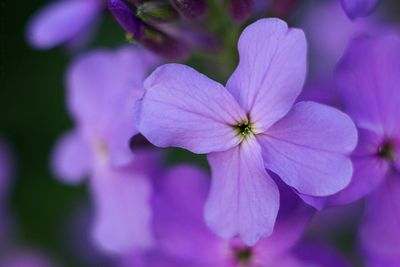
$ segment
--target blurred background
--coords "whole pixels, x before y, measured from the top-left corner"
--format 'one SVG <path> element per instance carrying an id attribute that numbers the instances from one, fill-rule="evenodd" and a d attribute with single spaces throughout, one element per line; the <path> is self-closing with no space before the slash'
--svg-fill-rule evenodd
<path id="1" fill-rule="evenodd" d="M 64 72 L 75 55 L 62 46 L 54 49 L 42 51 L 33 49 L 27 44 L 24 36 L 28 20 L 38 9 L 50 1 L 40 0 L 20 1 L 2 0 L 0 4 L 0 62 L 0 135 L 10 146 L 14 163 L 13 178 L 8 198 L 12 220 L 12 232 L 14 245 L 20 247 L 34 247 L 44 252 L 63 266 L 86 266 L 81 261 L 77 260 L 68 243 L 68 228 L 75 213 L 90 203 L 86 185 L 70 186 L 61 184 L 52 176 L 49 166 L 49 158 L 55 141 L 61 133 L 73 126 L 65 108 Z M 115 47 L 126 42 L 124 33 L 111 16 L 107 15 L 102 21 L 95 39 L 90 43 L 89 47 Z M 383 0 L 374 16 L 381 16 L 387 23 L 396 24 L 400 17 L 400 3 L 396 0 Z M 303 0 L 294 11 L 284 17 L 293 26 L 300 26 L 308 8 L 323 0 L 308 1 Z M 223 82 L 236 64 L 235 51 L 231 54 L 234 59 L 227 70 L 216 75 L 196 57 L 188 60 L 190 64 Z M 351 249 L 352 233 L 347 233 L 342 244 L 343 249 Z M 170 160 L 175 161 L 189 155 L 172 152 Z M 334 35 L 346 30 L 341 28 L 328 34 Z M 265 16 L 271 14 L 265 9 Z M 234 46 L 237 41 L 231 40 Z M 243 25 L 234 27 L 240 29 Z"/>

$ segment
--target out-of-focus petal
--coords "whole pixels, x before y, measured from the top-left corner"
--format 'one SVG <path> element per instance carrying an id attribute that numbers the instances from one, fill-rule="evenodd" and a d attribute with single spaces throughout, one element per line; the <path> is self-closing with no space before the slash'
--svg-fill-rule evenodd
<path id="1" fill-rule="evenodd" d="M 138 129 L 149 141 L 157 146 L 164 147 L 174 146 L 184 148 L 196 153 L 204 153 L 228 150 L 241 141 L 233 127 L 246 117 L 244 113 L 235 100 L 224 87 L 189 67 L 177 64 L 168 64 L 158 68 L 145 82 L 146 94 L 137 107 L 137 113 L 139 117 Z"/>
<path id="2" fill-rule="evenodd" d="M 389 168 L 389 164 L 383 160 L 378 158 L 377 155 L 378 148 L 382 141 L 383 138 L 370 131 L 361 129 L 359 131 L 359 141 L 357 147 L 353 153 L 352 159 L 354 172 L 350 184 L 343 190 L 333 196 L 328 198 L 330 203 L 339 204 L 347 204 L 356 200 L 368 194 L 375 189 L 384 178 Z"/>
<path id="3" fill-rule="evenodd" d="M 95 242 L 104 250 L 113 253 L 119 253 L 123 254 L 132 252 L 135 248 L 147 248 L 151 246 L 153 242 L 153 238 L 151 230 L 151 219 L 152 215 L 150 203 L 150 199 L 152 190 L 149 177 L 142 174 L 137 173 L 129 166 L 124 168 L 104 169 L 95 174 L 91 182 L 92 192 L 95 199 L 96 216 L 93 233 Z"/>
<path id="4" fill-rule="evenodd" d="M 101 11 L 101 1 L 93 0 L 61 0 L 50 4 L 39 11 L 32 19 L 28 27 L 27 34 L 28 41 L 37 48 L 44 49 L 48 49 L 70 40 L 90 26 L 95 20 Z"/>
<path id="5" fill-rule="evenodd" d="M 154 216 L 155 234 L 159 243 L 159 248 L 166 253 L 176 258 L 184 259 L 194 263 L 202 263 L 211 266 L 221 257 L 220 239 L 211 232 L 204 222 L 203 215 L 204 204 L 207 196 L 209 185 L 209 177 L 202 171 L 190 166 L 182 165 L 169 170 L 165 177 L 161 177 L 156 184 L 158 189 L 155 193 L 153 204 L 154 210 Z"/>
<path id="6" fill-rule="evenodd" d="M 359 17 L 363 17 L 369 15 L 373 10 L 376 6 L 378 4 L 379 0 L 341 0 L 341 3 L 349 18 L 354 19 L 358 18 Z"/>
<path id="7" fill-rule="evenodd" d="M 400 124 L 398 119 L 400 116 L 400 94 L 398 88 L 400 81 L 400 35 L 390 34 L 381 38 L 376 38 L 360 37 L 353 40 L 341 61 L 338 65 L 336 73 L 336 79 L 340 95 L 346 111 L 354 120 L 359 127 L 373 130 L 379 133 L 384 133 L 388 136 L 396 135 L 400 134 Z"/>
<path id="8" fill-rule="evenodd" d="M 51 165 L 54 175 L 64 183 L 75 184 L 80 182 L 90 174 L 92 161 L 90 148 L 81 135 L 77 130 L 73 130 L 66 133 L 58 140 L 52 155 Z"/>
<path id="9" fill-rule="evenodd" d="M 136 100 L 142 96 L 144 91 L 142 84 L 146 74 L 153 65 L 156 60 L 146 52 L 138 48 L 131 48 L 125 47 L 116 51 L 98 50 L 82 56 L 73 63 L 68 73 L 68 97 L 69 110 L 86 136 L 91 140 L 106 145 L 112 163 L 119 166 L 127 163 L 131 160 L 132 154 L 129 148 L 129 141 L 132 136 L 137 133 L 133 106 Z"/>
<path id="10" fill-rule="evenodd" d="M 269 258 L 274 258 L 285 253 L 289 252 L 302 236 L 307 226 L 309 221 L 316 211 L 307 205 L 297 196 L 295 192 L 276 177 L 275 180 L 279 186 L 280 194 L 280 207 L 275 227 L 272 235 L 259 241 L 254 248 L 255 252 L 254 254 L 258 255 L 257 262 L 263 263 L 269 261 Z"/>
<path id="11" fill-rule="evenodd" d="M 259 132 L 263 131 L 285 115 L 289 111 L 298 95 L 300 94 L 304 82 L 306 71 L 306 54 L 307 46 L 304 34 L 301 30 L 295 29 L 289 29 L 287 25 L 284 21 L 277 19 L 261 19 L 247 27 L 242 33 L 238 45 L 240 60 L 239 65 L 227 83 L 227 87 L 245 110 L 254 124 Z"/>
<path id="12" fill-rule="evenodd" d="M 336 0 L 330 1 L 315 1 L 306 7 L 300 19 L 300 28 L 303 29 L 307 37 L 310 55 L 308 80 L 318 78 L 328 81 L 328 85 L 334 85 L 331 81 L 332 77 L 332 73 L 337 63 L 342 56 L 349 42 L 355 35 L 377 32 L 381 32 L 384 27 L 378 24 L 379 20 L 375 15 L 361 20 L 351 21 L 346 15 L 339 1 Z"/>
<path id="13" fill-rule="evenodd" d="M 367 257 L 375 258 L 376 260 L 381 259 L 382 262 L 389 261 L 400 262 L 400 174 L 392 170 L 387 176 L 384 183 L 367 199 L 365 210 L 365 215 L 360 233 L 361 246 Z M 387 266 L 385 265 L 375 265 L 378 266 Z"/>
<path id="14" fill-rule="evenodd" d="M 353 171 L 351 162 L 348 156 L 356 146 L 357 140 L 357 131 L 351 119 L 345 114 L 331 107 L 311 102 L 300 102 L 281 120 L 275 124 L 264 134 L 258 137 L 262 147 L 264 161 L 267 168 L 278 174 L 283 181 L 297 190 L 301 193 L 316 196 L 324 196 L 333 194 L 347 186 L 350 181 Z"/>
<path id="15" fill-rule="evenodd" d="M 275 183 L 265 170 L 261 154 L 261 148 L 254 137 L 250 137 L 240 145 L 227 151 L 209 154 L 208 158 L 212 171 L 212 184 L 210 193 L 206 203 L 205 214 L 206 221 L 210 228 L 220 236 L 224 238 L 231 238 L 238 235 L 246 245 L 253 245 L 261 238 L 271 234 L 275 223 L 279 206 L 279 192 Z"/>

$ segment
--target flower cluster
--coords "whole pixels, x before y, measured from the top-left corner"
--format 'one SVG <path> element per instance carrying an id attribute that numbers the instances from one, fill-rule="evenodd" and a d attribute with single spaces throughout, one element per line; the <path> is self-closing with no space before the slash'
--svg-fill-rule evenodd
<path id="1" fill-rule="evenodd" d="M 262 1 L 240 0 L 221 1 L 185 0 L 60 0 L 42 9 L 29 23 L 27 34 L 30 44 L 37 48 L 47 49 L 63 43 L 74 47 L 75 55 L 66 72 L 66 108 L 74 126 L 59 137 L 50 158 L 52 174 L 62 183 L 72 185 L 85 183 L 90 197 L 89 222 L 84 231 L 76 226 L 71 233 L 72 246 L 81 247 L 79 255 L 99 255 L 106 258 L 99 263 L 92 259 L 93 266 L 148 267 L 212 267 L 261 267 L 351 266 L 351 260 L 356 259 L 371 267 L 400 265 L 400 33 L 396 27 L 384 22 L 377 16 L 368 17 L 377 5 L 378 0 L 334 0 L 309 6 L 298 1 Z M 11 163 L 11 149 L 2 142 L 0 148 L 0 248 L 4 247 L 5 266 L 56 266 L 54 262 L 32 249 L 10 246 L 9 223 L 12 216 L 5 204 L 16 165 Z M 92 48 L 88 41 L 94 38 L 100 14 L 111 14 L 131 42 L 114 49 Z M 346 258 L 337 243 L 325 240 L 328 235 L 341 235 L 340 226 L 351 220 L 353 241 L 352 258 Z M 296 20 L 292 16 L 301 6 L 305 12 Z M 89 235 L 88 245 L 83 246 L 79 238 L 84 235 Z M 330 210 L 336 211 L 331 219 L 326 213 Z"/>

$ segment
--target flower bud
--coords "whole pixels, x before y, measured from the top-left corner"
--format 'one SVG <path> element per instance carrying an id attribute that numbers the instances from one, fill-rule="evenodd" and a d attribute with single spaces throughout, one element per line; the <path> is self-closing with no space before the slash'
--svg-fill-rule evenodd
<path id="1" fill-rule="evenodd" d="M 196 20 L 202 18 L 205 13 L 206 13 L 207 9 L 207 5 L 205 1 L 203 0 L 174 0 L 172 1 L 177 10 L 185 17 L 189 19 Z"/>
<path id="2" fill-rule="evenodd" d="M 189 50 L 186 44 L 140 20 L 129 6 L 122 0 L 109 0 L 109 9 L 122 28 L 126 31 L 130 39 L 134 40 L 143 46 L 162 57 L 170 59 L 182 59 L 189 55 Z"/>

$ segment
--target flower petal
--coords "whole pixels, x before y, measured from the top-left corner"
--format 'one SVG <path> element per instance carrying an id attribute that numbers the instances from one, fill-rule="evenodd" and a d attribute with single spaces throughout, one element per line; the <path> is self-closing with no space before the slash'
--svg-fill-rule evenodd
<path id="1" fill-rule="evenodd" d="M 341 3 L 349 18 L 354 19 L 358 18 L 359 17 L 363 17 L 369 15 L 373 10 L 376 6 L 378 4 L 379 0 L 341 0 Z"/>
<path id="2" fill-rule="evenodd" d="M 249 138 L 240 145 L 227 151 L 209 154 L 208 158 L 212 171 L 212 181 L 211 190 L 206 203 L 205 212 L 206 221 L 210 228 L 220 236 L 224 238 L 231 238 L 238 235 L 247 245 L 254 245 L 259 239 L 272 233 L 279 207 L 279 192 L 276 184 L 267 173 L 263 165 L 261 154 L 261 147 L 254 138 Z"/>
<path id="3" fill-rule="evenodd" d="M 258 256 L 257 261 L 261 263 L 266 262 L 270 259 L 288 252 L 300 239 L 307 227 L 310 220 L 315 213 L 315 210 L 303 202 L 292 189 L 274 177 L 277 175 L 272 174 L 272 176 L 277 183 L 280 193 L 280 207 L 275 227 L 272 235 L 259 241 L 254 248 Z"/>
<path id="4" fill-rule="evenodd" d="M 177 64 L 167 64 L 160 67 L 150 75 L 145 82 L 146 93 L 143 99 L 137 107 L 139 119 L 138 129 L 150 142 L 159 147 L 167 147 L 171 146 L 184 148 L 196 153 L 205 153 L 226 150 L 239 143 L 240 139 L 232 126 L 243 120 L 246 116 L 235 100 L 224 87 L 189 67 Z"/>
<path id="5" fill-rule="evenodd" d="M 160 249 L 167 254 L 173 255 L 178 258 L 188 259 L 192 262 L 201 263 L 210 263 L 206 266 L 212 266 L 210 262 L 215 263 L 220 256 L 218 253 L 220 244 L 220 239 L 211 232 L 204 222 L 203 213 L 205 200 L 207 196 L 209 185 L 209 177 L 202 171 L 194 167 L 185 165 L 181 165 L 170 170 L 165 176 L 160 178 L 156 183 L 158 187 L 153 201 L 154 213 L 154 227 Z"/>
<path id="6" fill-rule="evenodd" d="M 347 186 L 350 181 L 353 172 L 351 162 L 347 155 L 351 153 L 357 143 L 357 131 L 351 119 L 345 114 L 331 107 L 311 102 L 300 102 L 281 120 L 275 124 L 266 132 L 258 138 L 261 144 L 266 168 L 278 174 L 284 182 L 293 187 L 301 193 L 316 196 L 324 196 L 333 194 Z"/>
<path id="7" fill-rule="evenodd" d="M 75 184 L 81 182 L 90 173 L 91 167 L 91 153 L 87 143 L 83 139 L 81 135 L 78 131 L 74 130 L 66 133 L 58 140 L 53 152 L 51 166 L 54 174 L 58 178 L 63 182 L 71 184 Z"/>
<path id="8" fill-rule="evenodd" d="M 286 114 L 292 106 L 296 98 L 300 93 L 305 79 L 306 69 L 306 42 L 304 34 L 301 30 L 295 29 L 288 29 L 287 25 L 284 21 L 277 19 L 261 19 L 247 27 L 243 32 L 240 38 L 238 45 L 240 60 L 239 65 L 227 83 L 227 87 L 234 96 L 249 115 L 252 121 L 257 126 L 258 130 L 263 131 Z"/>
<path id="9" fill-rule="evenodd" d="M 134 49 L 126 47 L 115 51 L 100 50 L 83 55 L 73 63 L 68 73 L 68 102 L 70 112 L 89 139 L 106 144 L 111 157 L 112 164 L 120 166 L 130 161 L 132 154 L 129 148 L 129 141 L 132 136 L 137 133 L 134 113 L 132 105 L 143 95 L 144 91 L 142 84 L 147 71 L 155 62 L 154 58 L 144 51 L 138 48 Z"/>
<path id="10" fill-rule="evenodd" d="M 400 262 L 400 181 L 400 174 L 394 171 L 389 173 L 384 182 L 367 200 L 365 208 L 365 215 L 361 229 L 360 236 L 361 243 L 364 251 L 371 257 L 381 258 L 383 260 L 397 259 L 397 262 Z"/>
<path id="11" fill-rule="evenodd" d="M 30 22 L 28 28 L 27 37 L 32 46 L 42 49 L 48 49 L 70 40 L 83 31 L 85 31 L 101 12 L 101 2 L 94 0 L 64 0 L 62 1 L 56 1 L 56 2 L 46 6 L 35 15 Z"/>
<path id="12" fill-rule="evenodd" d="M 400 116 L 400 94 L 398 88 L 400 81 L 400 37 L 394 34 L 381 38 L 372 38 L 364 37 L 356 38 L 350 45 L 341 61 L 338 65 L 336 73 L 336 79 L 340 95 L 346 111 L 354 120 L 359 127 L 374 130 L 379 133 L 384 133 L 389 136 L 400 134 L 400 125 L 397 120 Z"/>
<path id="13" fill-rule="evenodd" d="M 379 145 L 382 143 L 382 139 L 374 133 L 368 130 L 360 129 L 359 132 L 359 141 L 357 147 L 353 153 L 352 157 L 354 172 L 351 182 L 345 189 L 334 195 L 328 198 L 330 203 L 339 204 L 347 204 L 356 200 L 368 194 L 378 186 L 384 178 L 389 168 L 389 164 L 383 160 L 378 158 L 376 155 Z"/>
<path id="14" fill-rule="evenodd" d="M 95 198 L 96 218 L 93 232 L 94 238 L 98 245 L 106 251 L 114 253 L 127 253 L 136 248 L 146 248 L 152 246 L 151 218 L 152 216 L 150 204 L 151 188 L 149 177 L 142 174 L 136 173 L 134 169 L 127 167 L 126 168 L 110 169 L 104 169 L 96 173 L 92 180 L 91 186 Z"/>

